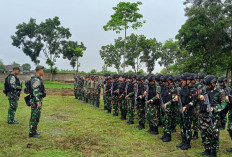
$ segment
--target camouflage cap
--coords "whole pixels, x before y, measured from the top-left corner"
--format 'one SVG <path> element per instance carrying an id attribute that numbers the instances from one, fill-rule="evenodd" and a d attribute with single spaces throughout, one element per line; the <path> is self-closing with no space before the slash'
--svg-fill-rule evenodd
<path id="1" fill-rule="evenodd" d="M 35 70 L 37 71 L 41 69 L 44 69 L 44 66 L 39 65 L 35 67 L 37 68 Z"/>
<path id="2" fill-rule="evenodd" d="M 13 70 L 19 70 L 20 72 L 20 70 L 19 66 L 15 66 L 14 65 Z"/>

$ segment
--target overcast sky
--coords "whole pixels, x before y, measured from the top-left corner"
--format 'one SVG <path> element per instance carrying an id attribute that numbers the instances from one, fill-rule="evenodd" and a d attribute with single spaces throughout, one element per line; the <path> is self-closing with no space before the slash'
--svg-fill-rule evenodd
<path id="1" fill-rule="evenodd" d="M 48 18 L 52 18 L 58 16 L 60 19 L 62 26 L 69 28 L 72 34 L 71 40 L 80 41 L 84 42 L 87 49 L 84 54 L 83 58 L 80 59 L 81 66 L 79 70 L 88 72 L 94 68 L 101 72 L 103 62 L 99 54 L 101 46 L 113 43 L 114 39 L 123 35 L 121 34 L 117 34 L 112 31 L 104 31 L 103 26 L 109 21 L 110 17 L 113 12 L 112 7 L 116 6 L 120 0 L 0 0 L 0 19 L 1 23 L 0 36 L 0 59 L 2 59 L 5 64 L 10 64 L 14 61 L 21 64 L 26 63 L 30 63 L 34 69 L 34 66 L 29 57 L 24 54 L 21 50 L 11 45 L 12 41 L 10 36 L 15 34 L 17 24 L 24 22 L 28 22 L 30 18 L 35 18 L 38 24 Z M 140 13 L 142 13 L 146 22 L 143 27 L 136 30 L 129 30 L 128 33 L 143 34 L 149 38 L 155 38 L 162 43 L 170 38 L 174 38 L 178 31 L 184 23 L 186 19 L 184 12 L 183 0 L 142 0 L 143 4 L 140 8 Z M 68 60 L 58 59 L 55 65 L 60 69 L 72 69 Z M 159 72 L 161 69 L 156 62 L 154 73 Z M 45 59 L 40 58 L 42 64 L 45 64 Z M 133 0 L 126 0 L 132 2 L 137 2 Z"/>

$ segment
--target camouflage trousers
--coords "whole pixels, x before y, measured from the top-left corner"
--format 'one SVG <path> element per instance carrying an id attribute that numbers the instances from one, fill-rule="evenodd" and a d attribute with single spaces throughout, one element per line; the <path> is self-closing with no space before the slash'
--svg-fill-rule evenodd
<path id="1" fill-rule="evenodd" d="M 185 110 L 185 112 L 183 112 L 183 116 L 179 111 L 179 122 L 181 133 L 182 138 L 187 140 L 191 141 L 192 135 L 191 125 L 192 123 L 192 110 Z"/>
<path id="2" fill-rule="evenodd" d="M 113 95 L 112 98 L 112 99 L 113 113 L 117 115 L 118 115 L 119 111 L 119 103 L 118 96 Z"/>
<path id="3" fill-rule="evenodd" d="M 41 114 L 41 108 L 39 108 L 38 109 L 37 104 L 36 102 L 32 102 L 31 105 L 31 116 L 29 124 L 29 134 L 36 134 L 37 132 L 37 126 L 38 126 Z"/>
<path id="4" fill-rule="evenodd" d="M 120 100 L 119 98 L 119 102 L 121 113 L 125 113 L 126 115 L 127 111 L 127 102 L 125 98 L 121 98 Z"/>
<path id="5" fill-rule="evenodd" d="M 106 106 L 107 110 L 111 110 L 112 108 L 111 103 L 112 99 L 110 94 L 106 94 L 105 97 L 106 101 L 105 99 L 106 103 Z"/>
<path id="6" fill-rule="evenodd" d="M 170 110 L 171 114 L 170 112 L 171 120 L 171 126 L 176 127 L 178 119 L 178 103 L 172 103 L 170 107 Z"/>
<path id="7" fill-rule="evenodd" d="M 134 113 L 135 111 L 134 102 L 132 98 L 128 98 L 127 101 L 127 108 L 129 119 L 129 121 L 134 121 Z"/>
<path id="8" fill-rule="evenodd" d="M 104 109 L 107 109 L 107 103 L 106 98 L 106 94 L 103 93 L 103 99 L 104 105 Z"/>
<path id="9" fill-rule="evenodd" d="M 139 122 L 143 123 L 144 125 L 146 121 L 145 112 L 145 101 L 137 101 L 137 107 L 136 105 L 138 117 Z"/>
<path id="10" fill-rule="evenodd" d="M 94 93 L 93 98 L 92 102 L 93 100 L 92 105 L 98 107 L 100 106 L 100 94 L 98 93 L 99 94 L 95 93 Z"/>
<path id="11" fill-rule="evenodd" d="M 14 120 L 15 115 L 18 105 L 18 97 L 17 96 L 13 97 L 14 96 L 9 96 L 8 98 L 9 102 L 8 117 L 8 123 L 12 123 Z"/>
<path id="12" fill-rule="evenodd" d="M 232 141 L 232 109 L 230 109 L 228 113 L 228 123 L 227 130 L 229 133 L 231 139 Z"/>
<path id="13" fill-rule="evenodd" d="M 162 109 L 164 113 L 164 117 L 162 125 L 163 124 L 164 133 L 165 132 L 169 134 L 171 133 L 170 128 L 171 130 L 171 119 L 172 121 L 171 116 L 171 110 L 173 107 L 173 105 L 167 105 L 165 109 Z"/>
<path id="14" fill-rule="evenodd" d="M 220 119 L 221 117 L 220 122 L 221 120 L 220 127 L 222 125 L 226 125 L 227 121 L 227 115 L 228 111 L 227 113 L 228 110 L 222 110 L 220 113 Z"/>
<path id="15" fill-rule="evenodd" d="M 202 142 L 205 148 L 206 149 L 210 150 L 216 152 L 214 151 L 218 152 L 219 148 L 219 133 L 220 119 L 220 115 L 213 115 L 213 117 L 211 118 L 209 118 L 208 114 L 204 113 L 200 113 L 200 128 L 201 132 Z M 211 121 L 212 119 L 212 123 Z"/>
<path id="16" fill-rule="evenodd" d="M 194 107 L 193 112 L 192 120 L 193 124 L 192 128 L 194 132 L 198 132 L 199 128 L 199 105 L 196 105 L 196 107 Z"/>
<path id="17" fill-rule="evenodd" d="M 77 98 L 80 100 L 82 100 L 82 90 L 81 89 L 77 89 Z"/>
<path id="18" fill-rule="evenodd" d="M 77 89 L 74 88 L 74 95 L 76 99 L 78 98 L 78 94 Z"/>
<path id="19" fill-rule="evenodd" d="M 158 116 L 158 112 L 160 107 L 159 106 L 152 103 L 153 104 L 149 103 L 151 104 L 148 104 L 147 115 L 146 114 L 147 119 L 147 123 L 150 125 L 155 126 L 153 127 L 158 127 L 158 121 L 159 123 Z"/>

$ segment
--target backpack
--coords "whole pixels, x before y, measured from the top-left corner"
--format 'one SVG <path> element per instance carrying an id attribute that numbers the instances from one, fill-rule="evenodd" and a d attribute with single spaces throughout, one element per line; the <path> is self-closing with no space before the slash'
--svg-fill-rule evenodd
<path id="1" fill-rule="evenodd" d="M 4 88 L 3 92 L 7 97 L 7 95 L 11 90 L 11 88 L 8 81 L 9 76 L 12 76 L 14 74 L 9 74 L 5 79 Z"/>
<path id="2" fill-rule="evenodd" d="M 25 82 L 25 87 L 27 88 L 24 89 L 24 93 L 27 94 L 32 94 L 33 91 L 31 85 L 31 80 L 29 80 Z"/>

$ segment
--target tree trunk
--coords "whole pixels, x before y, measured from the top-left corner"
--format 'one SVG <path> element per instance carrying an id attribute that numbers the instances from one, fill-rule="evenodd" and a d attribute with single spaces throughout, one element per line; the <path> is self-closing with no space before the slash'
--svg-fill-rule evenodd
<path id="1" fill-rule="evenodd" d="M 126 32 L 127 30 L 125 26 L 125 34 L 124 45 L 124 49 L 123 62 L 123 73 L 125 73 L 125 64 L 126 50 Z"/>
<path id="2" fill-rule="evenodd" d="M 76 63 L 77 67 L 76 74 L 78 74 L 79 70 L 79 59 L 78 57 Z"/>
<path id="3" fill-rule="evenodd" d="M 53 79 L 53 70 L 51 65 L 50 67 L 50 81 L 54 80 Z"/>

